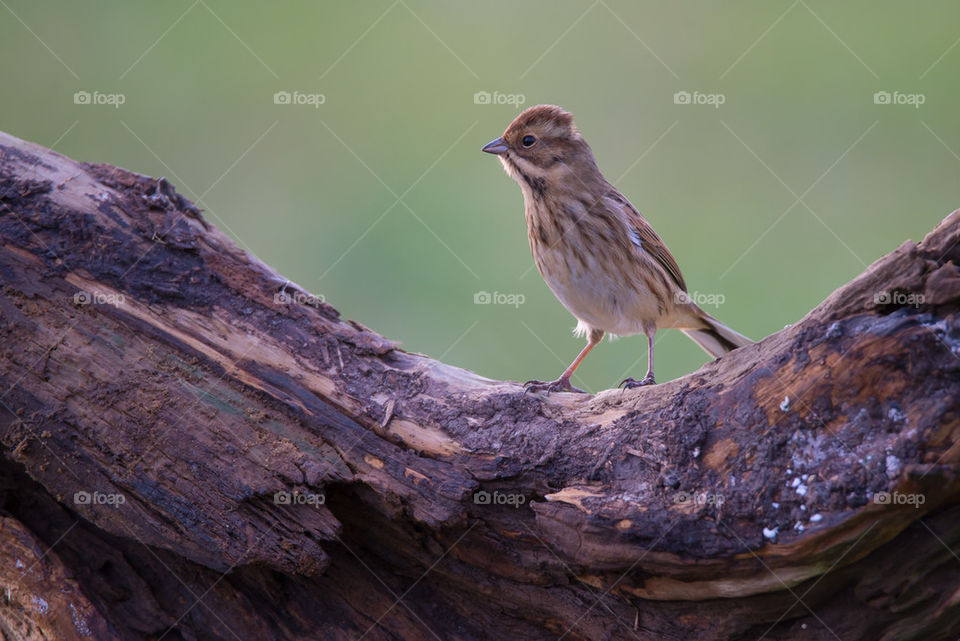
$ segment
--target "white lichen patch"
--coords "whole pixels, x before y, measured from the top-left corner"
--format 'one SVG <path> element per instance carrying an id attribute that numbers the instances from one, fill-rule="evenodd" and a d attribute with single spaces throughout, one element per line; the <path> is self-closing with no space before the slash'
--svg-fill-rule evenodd
<path id="1" fill-rule="evenodd" d="M 47 601 L 41 597 L 34 595 L 30 598 L 32 603 L 39 614 L 44 615 L 49 611 L 49 605 Z"/>
<path id="2" fill-rule="evenodd" d="M 888 478 L 893 479 L 897 478 L 900 474 L 902 466 L 900 459 L 891 454 L 886 456 L 885 460 L 886 472 Z"/>
<path id="3" fill-rule="evenodd" d="M 84 617 L 77 610 L 73 603 L 69 604 L 71 616 L 75 628 L 81 636 L 91 636 L 91 632 Z"/>
<path id="4" fill-rule="evenodd" d="M 899 408 L 895 406 L 891 406 L 888 411 L 887 414 L 888 419 L 896 423 L 906 422 L 906 416 Z"/>

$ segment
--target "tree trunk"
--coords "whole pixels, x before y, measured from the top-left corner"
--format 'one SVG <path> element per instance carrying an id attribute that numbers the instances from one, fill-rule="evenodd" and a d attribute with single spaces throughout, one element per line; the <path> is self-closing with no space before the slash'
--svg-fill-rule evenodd
<path id="1" fill-rule="evenodd" d="M 790 327 L 668 384 L 595 394 L 525 394 L 518 383 L 494 381 L 401 349 L 283 278 L 232 243 L 166 182 L 105 165 L 81 164 L 40 147 L 0 133 L 0 639 L 378 640 L 823 639 L 955 639 L 960 632 L 960 318 L 960 210 L 950 215 L 919 244 L 907 241 Z"/>

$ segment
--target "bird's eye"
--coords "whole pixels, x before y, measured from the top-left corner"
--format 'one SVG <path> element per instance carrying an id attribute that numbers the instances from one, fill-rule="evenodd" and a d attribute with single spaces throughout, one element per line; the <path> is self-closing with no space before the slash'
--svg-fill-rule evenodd
<path id="1" fill-rule="evenodd" d="M 534 145 L 536 141 L 536 137 L 532 135 L 527 135 L 522 138 L 522 143 L 523 147 L 528 148 Z"/>

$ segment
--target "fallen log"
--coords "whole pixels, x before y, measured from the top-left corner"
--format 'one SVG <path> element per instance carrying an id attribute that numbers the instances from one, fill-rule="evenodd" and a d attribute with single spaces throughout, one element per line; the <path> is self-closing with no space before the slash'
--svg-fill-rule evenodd
<path id="1" fill-rule="evenodd" d="M 230 241 L 167 182 L 106 165 L 82 163 L 0 133 L 0 589 L 0 631 L 9 639 L 109 638 L 128 639 L 835 639 L 948 639 L 960 634 L 960 317 L 960 210 L 951 214 L 920 243 L 904 242 L 793 325 L 675 381 L 636 390 L 525 395 L 519 383 L 490 380 L 402 349 L 284 278 Z M 57 608 L 31 608 L 37 597 Z"/>

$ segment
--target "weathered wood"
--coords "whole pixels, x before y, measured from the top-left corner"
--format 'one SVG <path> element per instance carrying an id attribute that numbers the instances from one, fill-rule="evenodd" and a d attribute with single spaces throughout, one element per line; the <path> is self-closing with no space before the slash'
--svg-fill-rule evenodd
<path id="1" fill-rule="evenodd" d="M 0 633 L 3 639 L 37 641 L 78 638 L 84 636 L 110 641 L 118 639 L 110 630 L 108 623 L 86 597 L 69 570 L 57 556 L 46 553 L 46 547 L 21 523 L 12 517 L 0 516 Z"/>
<path id="2" fill-rule="evenodd" d="M 69 576 L 76 602 L 120 639 L 740 639 L 947 639 L 960 634 L 960 468 L 960 211 L 952 213 L 918 245 L 907 241 L 790 327 L 673 382 L 622 393 L 526 395 L 517 383 L 493 381 L 413 353 L 349 320 L 235 246 L 164 180 L 76 161 L 0 133 L 0 495 L 1 541 L 39 541 L 0 551 L 4 563 L 26 545 L 46 545 L 54 577 Z M 0 628 L 11 638 L 82 638 L 65 618 L 25 608 L 32 594 L 61 605 L 55 578 L 37 581 L 3 567 L 0 586 L 15 586 L 16 595 L 0 596 Z"/>

